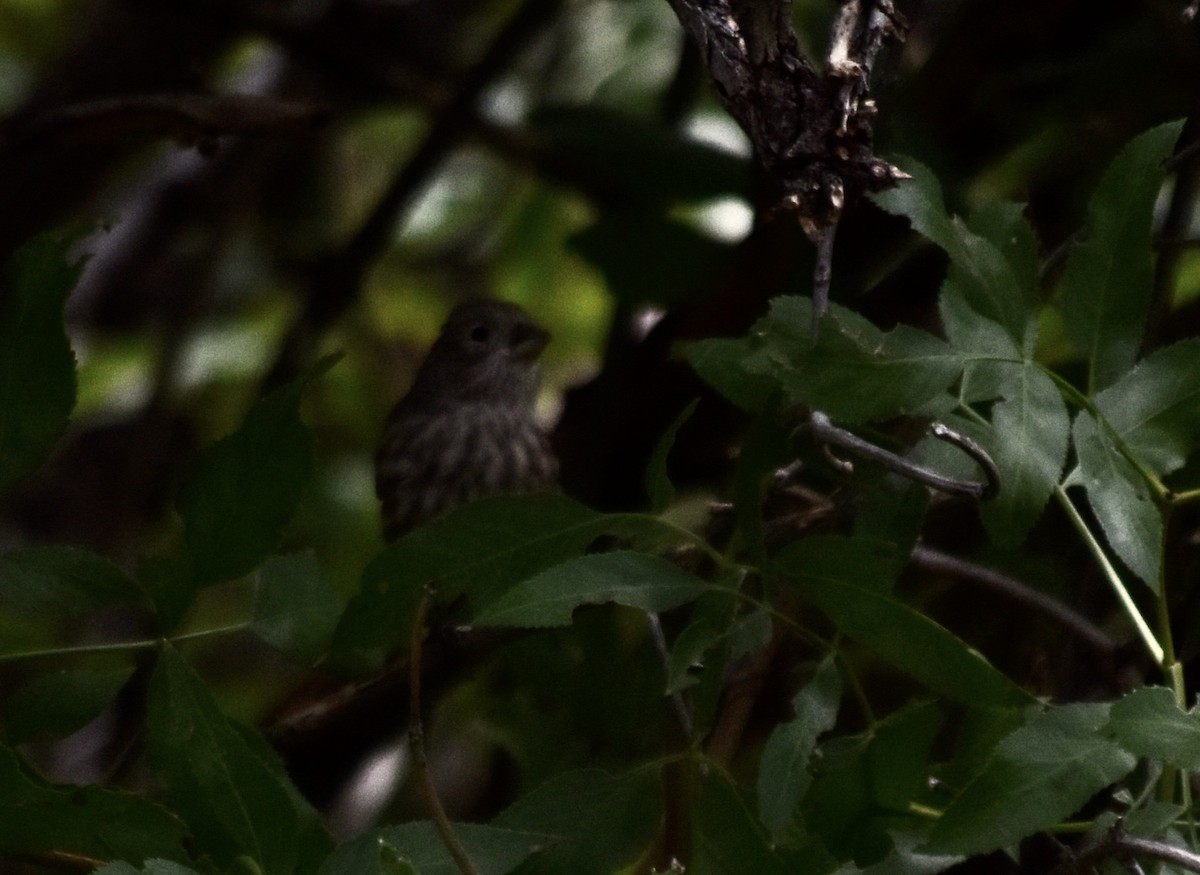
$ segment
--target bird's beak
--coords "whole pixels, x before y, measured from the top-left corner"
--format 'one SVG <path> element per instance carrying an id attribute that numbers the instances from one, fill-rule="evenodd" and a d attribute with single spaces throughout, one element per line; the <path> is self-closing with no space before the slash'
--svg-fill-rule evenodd
<path id="1" fill-rule="evenodd" d="M 551 339 L 550 333 L 535 324 L 518 324 L 513 328 L 509 346 L 510 352 L 513 358 L 523 361 L 532 362 L 538 358 Z"/>

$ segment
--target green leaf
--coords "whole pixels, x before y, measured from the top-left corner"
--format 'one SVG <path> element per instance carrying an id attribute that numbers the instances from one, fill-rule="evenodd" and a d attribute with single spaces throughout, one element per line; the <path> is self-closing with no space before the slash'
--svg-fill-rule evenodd
<path id="1" fill-rule="evenodd" d="M 696 794 L 692 816 L 693 825 L 692 840 L 694 854 L 687 872 L 702 875 L 742 875 L 749 872 L 758 875 L 784 875 L 792 870 L 775 851 L 769 838 L 729 778 L 714 768 L 697 776 Z"/>
<path id="2" fill-rule="evenodd" d="M 928 855 L 915 849 L 925 841 L 922 832 L 916 831 L 897 832 L 892 833 L 894 848 L 885 858 L 860 870 L 856 875 L 935 875 L 946 870 L 963 859 L 961 855 Z"/>
<path id="3" fill-rule="evenodd" d="M 632 545 L 655 551 L 679 543 L 679 529 L 652 516 L 637 514 L 601 514 L 558 494 L 493 496 L 467 505 L 434 522 L 407 534 L 373 560 L 364 572 L 359 593 L 348 604 L 335 633 L 333 656 L 345 669 L 360 669 L 379 665 L 387 652 L 408 641 L 415 610 L 427 585 L 437 592 L 440 603 L 451 604 L 463 598 L 470 611 L 489 605 L 514 586 L 584 551 L 601 535 L 619 535 Z"/>
<path id="4" fill-rule="evenodd" d="M 992 400 L 1002 395 L 1002 388 L 1008 384 L 1012 369 L 1004 366 L 1006 362 L 1018 363 L 1025 359 L 1014 341 L 1000 325 L 981 316 L 972 309 L 957 284 L 949 280 L 943 285 L 939 298 L 939 312 L 944 331 L 951 344 L 964 355 L 964 368 L 958 392 L 959 398 L 966 404 Z"/>
<path id="5" fill-rule="evenodd" d="M 485 601 L 525 579 L 583 551 L 596 538 L 607 531 L 610 523 L 603 515 L 560 495 L 495 496 L 461 507 L 440 520 L 409 533 L 390 546 L 365 568 L 359 590 L 346 607 L 334 636 L 334 658 L 348 668 L 380 665 L 386 653 L 408 640 L 417 603 L 428 584 L 448 603 L 470 590 L 471 596 Z"/>
<path id="6" fill-rule="evenodd" d="M 1112 705 L 1108 729 L 1117 742 L 1129 752 L 1178 768 L 1190 771 L 1200 769 L 1200 713 L 1194 708 L 1188 712 L 1179 707 L 1171 690 L 1163 687 L 1146 687 L 1134 691 Z"/>
<path id="7" fill-rule="evenodd" d="M 792 399 L 826 412 L 832 418 L 849 424 L 877 420 L 901 414 L 934 412 L 950 405 L 946 390 L 962 371 L 963 356 L 931 334 L 901 324 L 886 334 L 855 313 L 833 304 L 821 321 L 819 336 L 814 344 L 810 333 L 811 301 L 806 298 L 786 298 L 773 300 L 770 314 L 755 327 L 754 334 L 767 348 L 764 361 L 743 360 L 743 367 L 768 369 Z"/>
<path id="8" fill-rule="evenodd" d="M 551 178 L 563 178 L 572 185 L 601 194 L 606 201 L 626 202 L 701 201 L 731 195 L 742 196 L 749 190 L 750 161 L 689 137 L 666 124 L 645 117 L 596 106 L 544 109 L 531 116 L 524 132 L 529 136 L 533 162 L 542 166 Z"/>
<path id="9" fill-rule="evenodd" d="M 998 706 L 1028 703 L 1031 697 L 945 628 L 886 594 L 887 585 L 881 585 L 880 575 L 892 572 L 885 557 L 871 558 L 871 544 L 850 539 L 849 544 L 836 536 L 814 536 L 798 541 L 781 550 L 776 561 L 778 571 L 820 607 L 842 631 L 892 665 L 933 690 L 965 705 Z"/>
<path id="10" fill-rule="evenodd" d="M 1007 847 L 1036 832 L 1045 830 L 1079 810 L 1095 794 L 1125 776 L 1136 766 L 1137 758 L 1101 734 L 1108 720 L 1108 706 L 1104 704 L 1063 705 L 1037 714 L 1001 742 L 992 758 L 945 811 L 933 829 L 923 852 L 938 854 L 980 854 Z"/>
<path id="11" fill-rule="evenodd" d="M 8 262 L 0 289 L 0 496 L 43 461 L 65 428 L 76 398 L 75 360 L 63 327 L 63 306 L 78 278 L 81 266 L 66 262 L 66 244 L 48 233 L 37 236 L 19 248 Z"/>
<path id="12" fill-rule="evenodd" d="M 892 813 L 907 812 L 911 802 L 925 793 L 929 774 L 929 759 L 936 739 L 946 719 L 942 709 L 937 703 L 917 702 L 891 715 L 875 729 L 867 753 L 867 771 L 869 782 L 869 796 L 875 806 Z"/>
<path id="13" fill-rule="evenodd" d="M 1040 515 L 1059 480 L 1066 459 L 1070 430 L 1069 414 L 1061 395 L 1053 382 L 1032 363 L 1016 366 L 999 363 L 1007 372 L 1002 390 L 1005 397 L 993 407 L 990 432 L 983 442 L 1000 472 L 1000 493 L 995 499 L 982 505 L 981 513 L 989 534 L 998 545 L 1009 549 L 1019 545 Z"/>
<path id="14" fill-rule="evenodd" d="M 190 859 L 183 846 L 187 830 L 180 820 L 161 806 L 133 794 L 98 787 L 52 786 L 34 774 L 12 750 L 0 745 L 0 857 L 28 854 L 72 854 L 104 860 L 116 858 L 139 861 L 150 856 L 185 861 Z"/>
<path id="15" fill-rule="evenodd" d="M 199 586 L 234 578 L 249 572 L 277 546 L 284 526 L 294 513 L 311 474 L 313 443 L 311 431 L 300 419 L 298 409 L 303 382 L 284 387 L 259 401 L 250 411 L 241 427 L 206 450 L 178 498 L 178 505 L 185 524 L 185 540 L 192 581 Z"/>
<path id="16" fill-rule="evenodd" d="M 338 847 L 320 868 L 317 875 L 377 875 L 383 875 L 397 870 L 385 867 L 380 858 L 383 848 L 390 849 L 392 861 L 402 861 L 410 867 L 410 871 L 424 875 L 457 875 L 459 869 L 449 854 L 435 826 L 426 821 L 376 829 Z M 452 827 L 478 872 L 500 875 L 511 871 L 533 854 L 555 842 L 555 838 L 547 835 L 499 828 L 490 825 L 456 824 Z"/>
<path id="17" fill-rule="evenodd" d="M 737 613 L 738 603 L 736 594 L 733 590 L 715 589 L 698 599 L 691 609 L 691 621 L 674 640 L 668 662 L 666 693 L 671 694 L 695 685 L 715 672 L 719 676 L 727 658 L 739 658 L 764 646 L 771 634 L 771 618 L 765 611 L 755 611 L 739 617 Z"/>
<path id="18" fill-rule="evenodd" d="M 657 775 L 649 769 L 641 769 L 627 775 L 613 776 L 600 770 L 588 769 L 559 774 L 518 800 L 493 820 L 492 827 L 555 837 L 559 839 L 520 866 L 521 875 L 557 875 L 562 872 L 577 875 L 610 875 L 633 862 L 643 851 L 658 827 L 661 815 L 661 790 Z"/>
<path id="19" fill-rule="evenodd" d="M 58 643 L 65 643 L 70 624 L 101 608 L 117 605 L 128 605 L 148 609 L 150 602 L 144 590 L 128 576 L 103 558 L 84 550 L 66 547 L 37 547 L 18 550 L 0 556 L 0 613 L 11 618 L 0 642 L 0 653 L 16 653 L 31 647 L 46 647 Z"/>
<path id="20" fill-rule="evenodd" d="M 1010 269 L 1017 288 L 1021 290 L 1026 309 L 1032 309 L 1035 291 L 1039 283 L 1038 277 L 1040 268 L 1037 237 L 1026 216 L 1026 204 L 1007 201 L 990 201 L 969 216 L 967 223 L 969 229 L 990 242 L 1002 254 Z"/>
<path id="21" fill-rule="evenodd" d="M 5 704 L 4 735 L 7 743 L 16 744 L 66 736 L 87 724 L 103 711 L 132 674 L 133 666 L 122 666 L 105 670 L 67 669 L 37 676 L 14 693 Z"/>
<path id="22" fill-rule="evenodd" d="M 197 870 L 169 860 L 157 859 L 146 860 L 143 868 L 139 869 L 123 861 L 115 861 L 107 864 L 95 870 L 94 875 L 201 875 Z"/>
<path id="23" fill-rule="evenodd" d="M 865 466 L 860 476 L 862 494 L 857 503 L 853 532 L 855 542 L 877 545 L 875 551 L 885 565 L 880 566 L 880 580 L 895 579 L 908 563 L 914 547 L 919 540 L 930 498 L 930 491 L 923 485 L 878 469 L 874 471 Z"/>
<path id="24" fill-rule="evenodd" d="M 570 625 L 573 609 L 585 604 L 601 604 L 612 602 L 652 612 L 665 611 L 696 599 L 710 588 L 709 584 L 661 557 L 628 551 L 617 551 L 573 558 L 522 582 L 482 608 L 474 617 L 474 624 L 482 626 L 509 626 L 542 627 Z"/>
<path id="25" fill-rule="evenodd" d="M 679 430 L 690 418 L 700 400 L 695 398 L 681 412 L 663 434 L 657 443 L 647 468 L 645 481 L 647 494 L 650 499 L 651 511 L 658 513 L 666 509 L 675 499 L 675 489 L 668 475 L 667 460 Z"/>
<path id="26" fill-rule="evenodd" d="M 749 368 L 746 363 L 755 353 L 755 343 L 749 338 L 712 338 L 684 344 L 682 348 L 684 358 L 703 380 L 739 407 L 750 412 L 761 412 L 778 391 L 778 383 L 762 370 Z"/>
<path id="27" fill-rule="evenodd" d="M 792 434 L 794 427 L 773 403 L 753 419 L 742 440 L 734 466 L 733 481 L 733 497 L 738 533 L 741 537 L 744 548 L 753 562 L 763 564 L 766 556 L 766 542 L 764 518 L 765 500 L 777 471 L 795 458 L 792 446 Z"/>
<path id="28" fill-rule="evenodd" d="M 930 753 L 945 716 L 932 703 L 918 703 L 888 716 L 863 735 L 828 739 L 821 746 L 822 757 L 812 765 L 815 774 L 812 786 L 802 803 L 801 811 L 806 829 L 841 859 L 853 858 L 863 864 L 885 858 L 894 844 L 886 831 L 895 825 L 898 814 L 908 811 L 909 803 L 923 797 L 929 770 Z"/>
<path id="29" fill-rule="evenodd" d="M 132 578 L 102 557 L 85 550 L 63 546 L 22 548 L 0 556 L 0 562 L 5 566 L 4 585 L 0 589 L 0 598 L 14 597 L 16 603 L 24 603 L 39 610 L 75 617 L 100 607 L 124 604 L 148 606 L 146 594 Z M 16 595 L 22 588 L 14 584 L 24 575 L 35 581 L 37 591 Z"/>
<path id="30" fill-rule="evenodd" d="M 257 861 L 264 871 L 282 874 L 308 870 L 316 862 L 304 859 L 299 850 L 329 841 L 322 836 L 312 837 L 319 819 L 284 778 L 281 766 L 266 759 L 266 745 L 254 745 L 219 711 L 209 691 L 169 644 L 161 650 L 160 662 L 150 681 L 147 701 L 148 750 L 169 800 L 189 823 L 196 848 L 224 867 L 243 854 Z"/>
<path id="31" fill-rule="evenodd" d="M 969 306 L 982 316 L 1000 325 L 1019 346 L 1024 346 L 1032 321 L 1032 297 L 1036 287 L 1024 285 L 1028 282 L 1028 241 L 1032 234 L 1019 222 L 1012 206 L 999 206 L 967 223 L 947 213 L 940 184 L 929 169 L 909 158 L 898 158 L 899 165 L 914 177 L 889 190 L 871 195 L 874 202 L 887 212 L 908 217 L 914 229 L 946 251 L 951 260 L 950 279 L 960 287 Z M 995 234 L 998 240 L 990 240 L 982 234 Z"/>
<path id="32" fill-rule="evenodd" d="M 818 668 L 812 680 L 797 693 L 792 702 L 793 719 L 777 726 L 768 739 L 760 759 L 757 789 L 759 817 L 777 842 L 793 821 L 799 801 L 803 797 L 811 782 L 808 766 L 815 753 L 818 739 L 835 725 L 842 692 L 841 679 L 833 658 L 826 658 Z"/>
<path id="33" fill-rule="evenodd" d="M 697 672 L 703 668 L 705 654 L 726 640 L 727 631 L 718 628 L 708 616 L 702 616 L 691 623 L 678 635 L 673 644 L 668 665 L 666 692 L 670 696 L 699 682 Z"/>
<path id="34" fill-rule="evenodd" d="M 1069 481 L 1081 484 L 1086 490 L 1088 501 L 1110 546 L 1126 565 L 1155 592 L 1159 591 L 1163 543 L 1163 518 L 1153 500 L 1145 480 L 1114 444 L 1110 435 L 1084 410 L 1075 418 L 1074 443 L 1078 464 Z"/>
<path id="35" fill-rule="evenodd" d="M 569 238 L 567 245 L 601 271 L 607 290 L 614 298 L 631 306 L 654 304 L 667 308 L 695 299 L 698 290 L 710 289 L 714 280 L 727 270 L 733 248 L 704 235 L 681 222 L 645 210 L 622 210 L 603 214 L 595 224 Z"/>
<path id="36" fill-rule="evenodd" d="M 201 875 L 198 871 L 192 868 L 169 860 L 157 859 L 146 860 L 143 868 L 139 869 L 123 861 L 115 861 L 95 870 L 95 875 Z"/>
<path id="37" fill-rule="evenodd" d="M 1200 339 L 1193 338 L 1156 351 L 1095 397 L 1097 407 L 1134 455 L 1160 477 L 1181 468 L 1200 442 Z"/>
<path id="38" fill-rule="evenodd" d="M 1110 385 L 1134 365 L 1141 342 L 1153 289 L 1151 230 L 1155 202 L 1166 174 L 1162 163 L 1170 155 L 1182 129 L 1182 120 L 1158 126 L 1132 140 L 1109 165 L 1089 203 L 1086 238 L 1072 247 L 1065 266 L 1061 290 L 1062 315 L 1069 336 L 1087 358 L 1089 395 Z"/>
<path id="39" fill-rule="evenodd" d="M 312 664 L 326 652 L 338 621 L 341 605 L 337 593 L 325 576 L 312 550 L 299 554 L 271 557 L 257 572 L 256 579 L 253 630 L 261 638 L 301 663 Z"/>

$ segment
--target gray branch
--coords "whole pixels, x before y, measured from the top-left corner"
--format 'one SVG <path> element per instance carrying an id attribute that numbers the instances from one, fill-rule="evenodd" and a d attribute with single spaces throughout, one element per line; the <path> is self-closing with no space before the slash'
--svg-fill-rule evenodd
<path id="1" fill-rule="evenodd" d="M 796 212 L 809 236 L 838 220 L 844 202 L 866 191 L 883 190 L 904 177 L 901 171 L 872 153 L 874 104 L 866 100 L 867 77 L 879 50 L 888 39 L 901 39 L 906 26 L 889 1 L 864 4 L 859 0 L 847 3 L 839 17 L 829 72 L 820 73 L 803 54 L 792 28 L 789 0 L 668 0 L 688 35 L 697 46 L 719 100 L 752 141 L 759 162 L 777 188 L 778 206 Z"/>

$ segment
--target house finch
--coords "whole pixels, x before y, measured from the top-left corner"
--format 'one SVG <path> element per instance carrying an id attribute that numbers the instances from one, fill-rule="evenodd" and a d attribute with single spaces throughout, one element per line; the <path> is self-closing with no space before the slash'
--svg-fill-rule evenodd
<path id="1" fill-rule="evenodd" d="M 390 542 L 414 527 L 474 499 L 498 493 L 535 491 L 553 484 L 558 468 L 546 437 L 533 418 L 539 377 L 537 360 L 550 336 L 519 307 L 505 302 L 479 301 L 459 305 L 451 314 L 416 375 L 412 388 L 392 409 L 376 459 L 376 492 L 382 503 L 384 537 Z"/>

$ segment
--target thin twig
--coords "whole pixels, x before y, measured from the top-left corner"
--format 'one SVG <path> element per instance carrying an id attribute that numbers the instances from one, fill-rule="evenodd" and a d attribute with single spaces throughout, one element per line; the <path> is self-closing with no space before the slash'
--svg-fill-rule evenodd
<path id="1" fill-rule="evenodd" d="M 979 584 L 1018 603 L 1032 608 L 1052 618 L 1094 650 L 1103 655 L 1112 655 L 1119 646 L 1115 640 L 1089 619 L 1056 599 L 1016 579 L 994 570 L 919 543 L 911 553 L 912 562 L 920 568 L 950 575 Z"/>
<path id="2" fill-rule="evenodd" d="M 156 649 L 166 640 L 174 643 L 214 636 L 237 633 L 248 630 L 253 624 L 249 620 L 225 626 L 198 630 L 173 636 L 168 639 L 157 637 L 118 642 L 109 642 L 0 653 L 0 663 L 50 657 L 90 655 L 104 653 L 128 653 Z"/>
<path id="3" fill-rule="evenodd" d="M 1156 664 L 1163 668 L 1165 652 L 1136 605 L 1112 563 L 1078 511 L 1062 486 L 1055 486 L 1056 498 L 1097 562 L 1129 618 Z"/>
<path id="4" fill-rule="evenodd" d="M 421 704 L 422 651 L 429 611 L 433 601 L 434 591 L 427 587 L 418 607 L 412 630 L 410 646 L 410 726 L 408 735 L 416 772 L 432 820 L 445 846 L 463 875 L 478 875 L 478 872 L 453 828 L 439 797 L 430 775 L 424 741 Z"/>
<path id="5" fill-rule="evenodd" d="M 810 413 L 809 423 L 815 437 L 823 443 L 832 445 L 880 465 L 888 470 L 950 495 L 978 499 L 989 497 L 996 494 L 1000 488 L 998 470 L 986 452 L 974 442 L 938 423 L 932 433 L 935 438 L 950 442 L 964 451 L 981 467 L 985 476 L 985 483 L 951 477 L 917 464 L 834 425 L 826 414 L 815 410 Z"/>
<path id="6" fill-rule="evenodd" d="M 980 496 L 980 500 L 987 500 L 996 496 L 1000 488 L 1000 472 L 991 457 L 977 442 L 939 422 L 933 422 L 928 432 L 936 439 L 953 445 L 965 453 L 978 465 L 985 475 L 985 482 Z"/>
<path id="7" fill-rule="evenodd" d="M 671 655 L 658 614 L 652 611 L 645 611 L 652 637 L 665 669 L 670 672 Z M 694 730 L 694 722 L 690 711 L 682 695 L 678 690 L 670 694 L 674 710 L 685 739 L 691 740 Z"/>
<path id="8" fill-rule="evenodd" d="M 189 93 L 168 93 L 120 96 L 55 107 L 29 118 L 10 123 L 0 128 L 0 139 L 19 149 L 43 148 L 52 143 L 69 138 L 77 140 L 118 139 L 143 136 L 170 137 L 180 142 L 210 149 L 222 135 L 277 134 L 311 131 L 330 116 L 330 107 L 306 101 L 250 95 L 216 95 Z"/>
<path id="9" fill-rule="evenodd" d="M 813 230 L 809 237 L 815 238 L 816 256 L 813 276 L 811 337 L 815 343 L 818 338 L 820 320 L 828 309 L 829 296 L 832 274 L 832 263 L 835 237 L 838 224 L 836 220 Z"/>
<path id="10" fill-rule="evenodd" d="M 1200 856 L 1188 850 L 1158 841 L 1129 835 L 1118 825 L 1102 840 L 1084 850 L 1060 866 L 1059 870 L 1078 872 L 1090 871 L 1100 861 L 1107 858 L 1127 860 L 1137 856 L 1158 860 L 1191 872 L 1200 873 Z"/>

